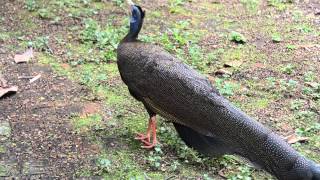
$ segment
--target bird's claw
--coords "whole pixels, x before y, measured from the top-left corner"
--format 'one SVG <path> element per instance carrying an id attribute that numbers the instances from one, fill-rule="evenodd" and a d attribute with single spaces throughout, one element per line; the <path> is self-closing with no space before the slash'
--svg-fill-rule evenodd
<path id="1" fill-rule="evenodd" d="M 151 143 L 150 139 L 150 135 L 147 134 L 147 135 L 141 133 L 137 133 L 137 136 L 135 138 L 136 140 L 140 140 L 143 144 L 144 142 L 144 146 L 140 146 L 143 148 L 147 149 L 151 149 L 155 147 L 157 143 L 157 141 Z"/>
<path id="2" fill-rule="evenodd" d="M 157 143 L 156 132 L 156 121 L 155 116 L 151 116 L 153 117 L 150 117 L 148 127 L 146 134 L 138 133 L 137 132 L 137 136 L 135 138 L 136 140 L 140 140 L 143 144 L 144 142 L 144 146 L 140 146 L 143 148 L 150 149 L 155 147 Z M 153 138 L 151 143 L 151 132 L 152 134 L 152 138 Z"/>
<path id="3" fill-rule="evenodd" d="M 145 143 L 146 145 L 145 146 L 141 146 L 141 148 L 150 149 L 154 148 L 155 147 L 157 143 L 155 142 L 151 143 Z"/>
<path id="4" fill-rule="evenodd" d="M 144 143 L 150 143 L 150 135 L 146 135 L 141 133 L 137 133 L 137 136 L 134 138 L 137 140 L 139 140 L 143 142 Z"/>

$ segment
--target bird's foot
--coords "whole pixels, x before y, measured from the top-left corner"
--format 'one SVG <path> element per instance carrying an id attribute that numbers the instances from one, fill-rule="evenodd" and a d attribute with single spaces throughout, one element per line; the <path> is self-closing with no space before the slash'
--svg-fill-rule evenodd
<path id="1" fill-rule="evenodd" d="M 152 116 L 149 120 L 149 122 L 147 132 L 146 134 L 138 133 L 137 132 L 137 136 L 134 138 L 137 140 L 139 140 L 146 145 L 140 147 L 144 148 L 149 149 L 150 149 L 155 147 L 157 143 L 156 132 L 156 120 L 155 116 Z M 152 143 L 151 140 L 151 132 L 152 134 Z"/>
<path id="2" fill-rule="evenodd" d="M 135 138 L 136 140 L 140 140 L 142 142 L 146 144 L 146 143 L 150 143 L 150 134 L 146 134 L 146 135 L 141 133 L 137 133 L 137 136 Z"/>
<path id="3" fill-rule="evenodd" d="M 157 144 L 157 141 L 153 141 L 152 143 L 144 141 L 142 141 L 145 145 L 146 146 L 141 146 L 141 148 L 150 149 L 154 148 Z"/>

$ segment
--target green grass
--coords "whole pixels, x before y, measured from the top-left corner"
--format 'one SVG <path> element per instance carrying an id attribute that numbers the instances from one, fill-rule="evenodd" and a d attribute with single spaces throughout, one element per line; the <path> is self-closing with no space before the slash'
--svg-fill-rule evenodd
<path id="1" fill-rule="evenodd" d="M 71 121 L 72 124 L 76 131 L 81 132 L 83 132 L 91 130 L 92 128 L 96 128 L 97 129 L 101 127 L 102 123 L 102 119 L 101 115 L 97 114 L 93 114 L 85 117 L 74 117 Z"/>

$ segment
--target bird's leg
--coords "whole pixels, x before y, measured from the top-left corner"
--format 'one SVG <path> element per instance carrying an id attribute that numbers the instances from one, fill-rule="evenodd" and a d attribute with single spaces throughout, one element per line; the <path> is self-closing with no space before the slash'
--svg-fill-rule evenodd
<path id="1" fill-rule="evenodd" d="M 139 133 L 138 133 L 136 138 L 134 139 L 137 139 L 144 143 L 147 146 L 142 146 L 142 148 L 146 148 L 148 149 L 152 148 L 156 145 L 157 141 L 156 134 L 156 116 L 154 115 L 150 117 L 147 131 L 146 135 Z M 151 131 L 153 139 L 152 144 L 150 141 L 151 135 Z"/>
<path id="2" fill-rule="evenodd" d="M 151 127 L 153 140 L 151 144 L 150 142 L 150 138 L 149 136 L 149 141 L 142 140 L 142 142 L 146 143 L 144 144 L 146 145 L 141 147 L 143 148 L 150 149 L 155 147 L 157 143 L 156 130 L 156 116 L 152 116 L 149 121 L 150 124 L 151 122 Z"/>
<path id="3" fill-rule="evenodd" d="M 138 133 L 136 134 L 138 135 L 134 138 L 141 141 L 145 143 L 145 142 L 149 142 L 150 144 L 150 137 L 153 123 L 152 125 L 152 117 L 150 117 L 147 130 L 146 134 Z"/>

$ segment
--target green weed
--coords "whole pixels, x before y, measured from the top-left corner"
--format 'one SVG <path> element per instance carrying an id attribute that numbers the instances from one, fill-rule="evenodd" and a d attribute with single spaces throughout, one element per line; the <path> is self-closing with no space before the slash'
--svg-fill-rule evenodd
<path id="1" fill-rule="evenodd" d="M 149 154 L 150 155 L 146 158 L 148 163 L 149 163 L 150 167 L 156 170 L 160 170 L 161 166 L 161 162 L 163 153 L 160 146 L 156 146 L 154 149 L 154 151 L 150 151 Z"/>
<path id="2" fill-rule="evenodd" d="M 296 46 L 291 44 L 290 44 L 286 46 L 286 49 L 290 51 L 293 50 L 297 49 L 296 48 Z"/>
<path id="3" fill-rule="evenodd" d="M 39 7 L 36 1 L 34 0 L 26 0 L 25 3 L 25 7 L 28 11 L 33 12 L 31 11 L 36 11 Z"/>
<path id="4" fill-rule="evenodd" d="M 281 34 L 275 33 L 277 34 L 273 34 L 272 37 L 272 41 L 276 43 L 278 43 L 282 41 L 282 39 L 280 35 Z"/>
<path id="5" fill-rule="evenodd" d="M 226 96 L 230 96 L 234 95 L 234 91 L 239 88 L 239 85 L 234 83 L 225 81 L 225 79 L 217 78 L 215 80 L 215 85 L 216 87 L 222 95 Z"/>
<path id="6" fill-rule="evenodd" d="M 281 70 L 282 72 L 287 74 L 290 75 L 294 72 L 295 66 L 292 64 L 287 64 L 287 65 L 282 67 Z"/>
<path id="7" fill-rule="evenodd" d="M 228 176 L 228 179 L 233 180 L 252 180 L 252 179 L 251 175 L 253 171 L 251 167 L 250 169 L 248 166 L 239 166 L 238 168 L 238 172 L 236 174 L 232 174 Z"/>
<path id="8" fill-rule="evenodd" d="M 310 71 L 309 71 L 305 73 L 304 76 L 304 81 L 307 82 L 314 82 L 316 78 L 316 77 L 315 73 L 314 73 Z"/>
<path id="9" fill-rule="evenodd" d="M 305 103 L 305 101 L 303 100 L 295 100 L 291 102 L 290 107 L 291 110 L 298 110 L 302 108 Z"/>
<path id="10" fill-rule="evenodd" d="M 0 42 L 3 41 L 5 41 L 9 39 L 10 37 L 8 34 L 0 32 Z"/>
<path id="11" fill-rule="evenodd" d="M 260 0 L 240 0 L 240 1 L 247 9 L 252 11 L 256 11 L 260 3 Z"/>
<path id="12" fill-rule="evenodd" d="M 112 2 L 116 4 L 118 6 L 122 7 L 124 4 L 124 0 L 112 0 Z"/>
<path id="13" fill-rule="evenodd" d="M 102 157 L 97 160 L 98 171 L 95 173 L 101 174 L 105 173 L 109 173 L 111 171 L 112 163 L 110 160 Z"/>
<path id="14" fill-rule="evenodd" d="M 52 12 L 51 13 L 49 9 L 43 8 L 41 9 L 40 9 L 37 11 L 40 18 L 45 19 L 49 19 L 53 18 L 54 14 Z"/>
<path id="15" fill-rule="evenodd" d="M 230 40 L 234 42 L 242 44 L 246 43 L 247 40 L 246 39 L 241 33 L 233 31 L 234 32 L 231 32 L 230 36 Z"/>
<path id="16" fill-rule="evenodd" d="M 119 28 L 117 28 L 110 24 L 108 24 L 103 28 L 102 29 L 95 20 L 89 19 L 84 20 L 85 28 L 80 34 L 80 38 L 83 43 L 87 43 L 95 45 L 95 47 L 99 48 L 99 49 L 104 51 L 104 57 L 106 61 L 115 61 L 116 59 L 116 53 L 115 51 L 120 41 L 124 36 L 125 32 L 127 31 L 125 26 L 123 26 Z"/>
<path id="17" fill-rule="evenodd" d="M 40 51 L 43 51 L 52 53 L 52 51 L 49 46 L 49 36 L 39 36 L 41 37 L 37 37 L 33 40 L 35 41 L 28 42 L 28 45 L 31 46 L 36 49 Z"/>
<path id="18" fill-rule="evenodd" d="M 187 0 L 169 0 L 169 9 L 170 13 L 184 13 L 185 11 L 186 10 L 182 7 L 183 5 L 186 1 Z"/>
<path id="19" fill-rule="evenodd" d="M 291 0 L 268 0 L 267 2 L 269 6 L 275 7 L 277 9 L 281 11 L 285 10 L 287 8 L 287 4 L 289 3 L 293 3 L 292 2 Z"/>
<path id="20" fill-rule="evenodd" d="M 297 28 L 300 32 L 306 33 L 310 33 L 314 31 L 313 28 L 306 24 L 300 24 L 302 25 L 298 25 Z"/>
<path id="21" fill-rule="evenodd" d="M 98 114 L 94 114 L 84 117 L 74 117 L 71 121 L 73 125 L 73 126 L 77 132 L 81 133 L 85 133 L 93 129 L 100 129 L 102 126 L 102 116 Z"/>
<path id="22" fill-rule="evenodd" d="M 308 136 L 316 134 L 319 132 L 320 132 L 320 123 L 314 123 L 310 126 L 305 128 L 306 127 L 301 127 L 296 129 L 295 131 L 298 135 L 303 136 Z"/>
<path id="23" fill-rule="evenodd" d="M 293 19 L 296 21 L 300 21 L 298 20 L 302 19 L 303 15 L 303 12 L 298 10 L 295 10 L 293 13 Z"/>

